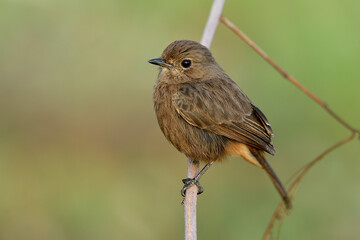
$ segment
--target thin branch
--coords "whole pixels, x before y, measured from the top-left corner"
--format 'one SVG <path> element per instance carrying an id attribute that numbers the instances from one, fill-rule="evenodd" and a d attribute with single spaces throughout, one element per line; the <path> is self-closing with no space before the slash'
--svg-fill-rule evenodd
<path id="1" fill-rule="evenodd" d="M 357 132 L 353 132 L 350 136 L 342 140 L 341 140 L 327 149 L 323 152 L 316 158 L 305 166 L 300 172 L 297 177 L 288 189 L 288 191 L 290 195 L 291 200 L 293 199 L 299 186 L 300 182 L 302 179 L 315 164 L 319 162 L 328 154 L 341 146 L 354 139 L 357 134 L 358 136 Z M 277 220 L 281 222 L 286 214 L 284 210 L 284 204 L 281 200 L 277 206 L 273 214 L 265 231 L 262 239 L 265 240 L 269 239 L 271 236 L 271 232 L 274 226 L 274 225 Z"/>
<path id="2" fill-rule="evenodd" d="M 245 34 L 240 30 L 231 22 L 227 19 L 221 15 L 220 20 L 220 21 L 226 25 L 228 27 L 237 35 L 241 38 L 251 47 L 262 57 L 281 74 L 283 75 L 283 77 L 287 79 L 321 106 L 334 118 L 345 127 L 351 131 L 352 132 L 359 132 L 360 131 L 354 128 L 335 113 L 328 107 L 326 103 L 314 94 L 299 82 L 292 76 L 290 75 L 286 72 L 269 57 L 262 49 L 258 46 Z"/>
<path id="3" fill-rule="evenodd" d="M 197 194 L 197 188 L 195 185 L 190 188 L 186 190 L 186 193 L 184 201 L 184 208 L 185 230 L 185 239 L 188 240 L 196 240 L 197 238 L 197 231 L 196 216 Z M 194 161 L 190 158 L 188 158 L 188 165 L 187 163 L 188 169 L 187 176 L 190 178 L 194 178 L 197 174 L 199 171 L 199 165 L 200 165 L 198 161 Z"/>
<path id="4" fill-rule="evenodd" d="M 306 174 L 314 165 L 320 161 L 328 154 L 334 150 L 350 141 L 360 134 L 360 131 L 356 129 L 349 124 L 345 121 L 339 116 L 330 109 L 325 102 L 318 97 L 305 87 L 293 77 L 286 72 L 278 65 L 259 47 L 247 36 L 225 17 L 221 16 L 220 20 L 241 38 L 282 75 L 317 103 L 334 118 L 341 124 L 346 128 L 352 132 L 351 136 L 341 140 L 332 146 L 327 149 L 316 158 L 299 171 L 296 178 L 288 189 L 290 195 L 291 201 L 295 195 L 299 185 L 302 179 Z M 274 212 L 266 230 L 263 236 L 263 240 L 266 240 L 271 237 L 271 232 L 277 220 L 282 221 L 284 217 L 288 212 L 284 209 L 284 204 L 281 200 Z"/>
<path id="5" fill-rule="evenodd" d="M 210 48 L 211 43 L 221 16 L 225 0 L 214 0 L 210 13 L 206 26 L 204 30 L 202 38 L 200 43 L 208 48 Z"/>
<path id="6" fill-rule="evenodd" d="M 195 185 L 190 188 L 186 190 L 186 195 L 183 201 L 184 205 L 185 231 L 185 240 L 197 240 L 196 210 L 197 198 L 197 188 Z M 209 48 L 216 30 L 221 15 L 225 0 L 214 0 L 213 3 L 201 41 L 201 44 Z M 188 158 L 188 169 L 187 178 L 194 178 L 199 171 L 199 162 Z"/>

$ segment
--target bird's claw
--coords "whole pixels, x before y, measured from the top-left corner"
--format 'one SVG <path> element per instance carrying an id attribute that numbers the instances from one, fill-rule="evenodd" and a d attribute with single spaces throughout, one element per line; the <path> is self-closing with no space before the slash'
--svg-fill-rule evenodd
<path id="1" fill-rule="evenodd" d="M 197 193 L 198 195 L 204 192 L 204 188 L 200 185 L 199 181 L 194 179 L 195 178 L 184 178 L 186 179 L 182 179 L 182 181 L 184 184 L 184 185 L 181 191 L 181 194 L 184 198 L 186 194 L 186 190 L 194 185 L 196 185 L 198 189 L 198 193 Z"/>

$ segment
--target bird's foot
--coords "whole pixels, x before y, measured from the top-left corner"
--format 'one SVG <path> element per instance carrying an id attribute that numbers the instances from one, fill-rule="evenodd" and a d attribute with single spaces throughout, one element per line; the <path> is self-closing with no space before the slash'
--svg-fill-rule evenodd
<path id="1" fill-rule="evenodd" d="M 186 190 L 194 185 L 196 185 L 198 189 L 198 193 L 197 193 L 198 195 L 204 192 L 204 189 L 200 184 L 198 180 L 195 180 L 195 178 L 184 178 L 186 179 L 182 179 L 182 181 L 184 184 L 184 185 L 181 191 L 181 194 L 184 198 L 186 194 Z"/>

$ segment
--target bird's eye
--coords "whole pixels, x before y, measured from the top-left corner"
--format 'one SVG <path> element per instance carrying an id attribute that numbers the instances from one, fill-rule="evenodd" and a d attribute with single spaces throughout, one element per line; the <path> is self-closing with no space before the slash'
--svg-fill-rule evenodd
<path id="1" fill-rule="evenodd" d="M 191 65 L 191 61 L 189 60 L 183 60 L 181 63 L 182 67 L 187 68 L 189 68 Z"/>

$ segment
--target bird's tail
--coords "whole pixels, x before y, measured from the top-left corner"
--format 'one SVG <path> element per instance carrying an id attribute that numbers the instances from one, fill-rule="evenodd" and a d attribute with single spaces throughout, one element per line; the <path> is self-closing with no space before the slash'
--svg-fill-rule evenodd
<path id="1" fill-rule="evenodd" d="M 251 149 L 250 151 L 255 158 L 256 158 L 258 162 L 267 173 L 272 181 L 277 190 L 281 196 L 288 210 L 292 208 L 292 204 L 287 192 L 279 179 L 270 165 L 267 161 L 265 157 L 259 151 L 255 149 Z"/>

